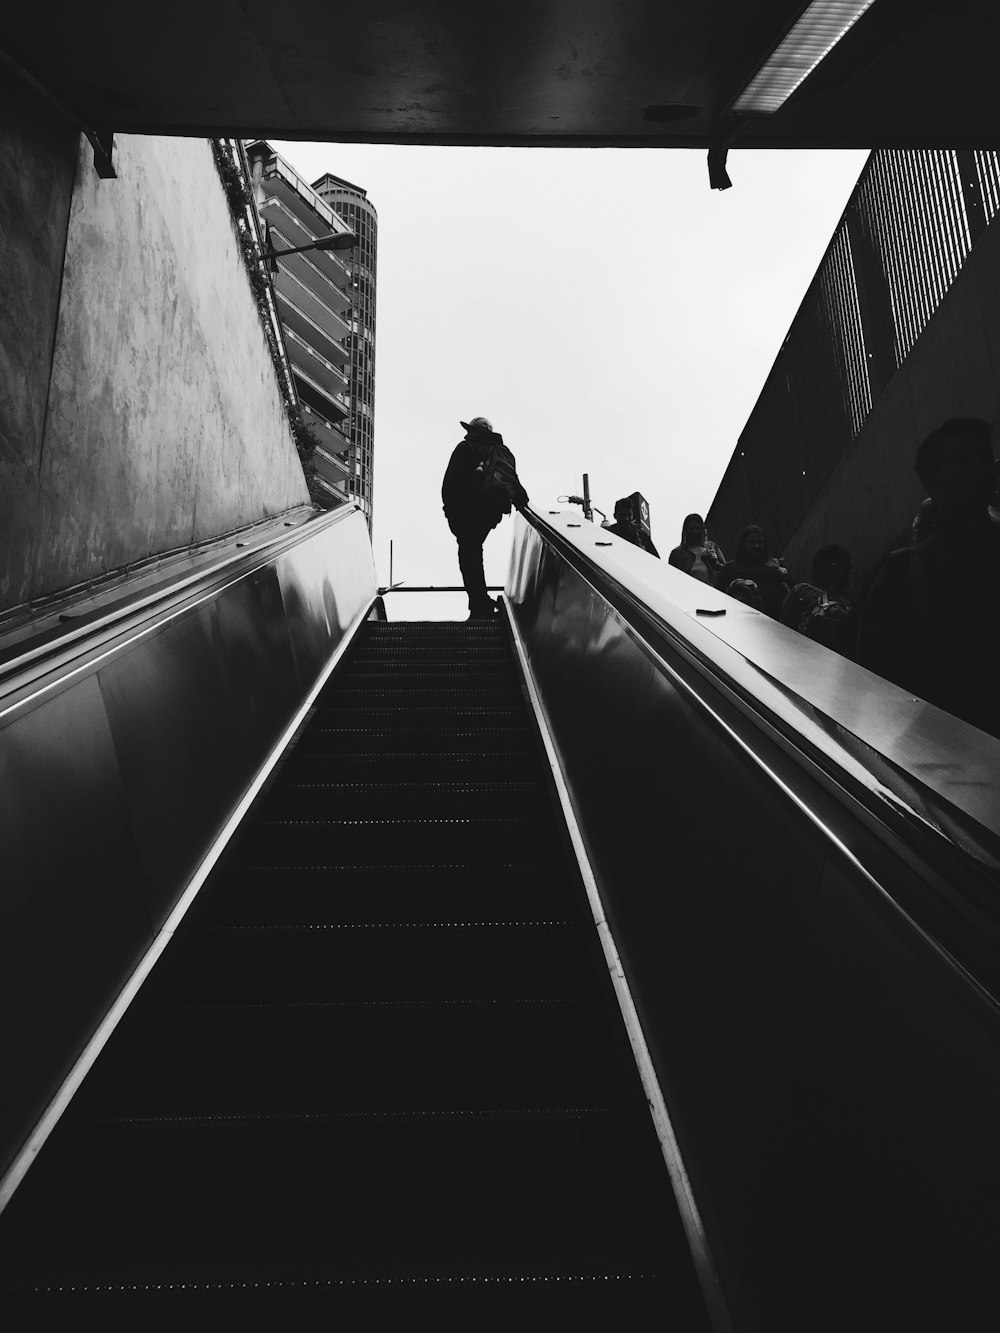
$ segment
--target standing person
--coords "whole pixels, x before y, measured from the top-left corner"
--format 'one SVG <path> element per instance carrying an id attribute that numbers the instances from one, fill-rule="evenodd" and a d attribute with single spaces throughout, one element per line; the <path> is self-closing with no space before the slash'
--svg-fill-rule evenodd
<path id="1" fill-rule="evenodd" d="M 615 524 L 608 526 L 605 530 L 644 550 L 655 557 L 659 558 L 657 549 L 641 525 L 635 518 L 631 501 L 627 497 L 616 501 L 614 510 Z"/>
<path id="2" fill-rule="evenodd" d="M 726 562 L 723 554 L 718 545 L 709 539 L 705 522 L 698 513 L 687 515 L 682 524 L 681 544 L 671 551 L 669 557 L 670 564 L 704 583 L 714 586 L 717 578 Z"/>
<path id="3" fill-rule="evenodd" d="M 458 543 L 458 558 L 464 586 L 468 595 L 470 620 L 488 618 L 496 613 L 499 604 L 487 594 L 483 563 L 483 545 L 487 535 L 511 509 L 512 503 L 521 508 L 529 498 L 515 477 L 513 457 L 503 444 L 502 437 L 485 417 L 475 417 L 469 422 L 459 422 L 466 434 L 452 452 L 442 483 L 443 509 L 450 528 Z M 497 458 L 513 479 L 506 493 L 488 484 L 486 471 Z"/>
<path id="4" fill-rule="evenodd" d="M 936 519 L 932 534 L 920 544 L 889 552 L 878 569 L 861 612 L 856 661 L 904 689 L 995 736 L 1000 736 L 1000 690 L 997 683 L 997 646 L 1000 627 L 1000 526 L 990 509 L 994 494 L 995 468 L 989 423 L 977 418 L 951 418 L 929 435 L 917 450 L 915 470 L 933 502 Z"/>
<path id="5" fill-rule="evenodd" d="M 778 618 L 783 601 L 792 584 L 788 571 L 780 561 L 769 556 L 765 534 L 758 525 L 752 524 L 744 528 L 738 540 L 735 557 L 724 565 L 715 585 L 723 593 L 735 579 L 744 579 L 754 582 L 757 587 L 762 611 L 773 618 Z"/>
<path id="6" fill-rule="evenodd" d="M 787 594 L 781 607 L 779 617 L 782 623 L 796 629 L 806 636 L 844 655 L 851 655 L 854 627 L 854 609 L 849 594 L 849 583 L 852 564 L 850 554 L 841 546 L 832 544 L 818 550 L 813 558 L 811 582 L 795 584 Z"/>

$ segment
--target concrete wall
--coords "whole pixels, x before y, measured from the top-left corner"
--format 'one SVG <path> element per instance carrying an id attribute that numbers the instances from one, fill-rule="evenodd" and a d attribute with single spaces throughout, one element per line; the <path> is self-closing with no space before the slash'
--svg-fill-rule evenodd
<path id="1" fill-rule="evenodd" d="M 7 563 L 33 547 L 39 467 L 59 304 L 63 261 L 78 155 L 79 134 L 46 110 L 45 105 L 25 91 L 14 98 L 10 79 L 0 80 L 0 112 L 4 128 L 0 136 L 0 272 L 2 276 L 0 307 L 0 607 L 7 605 L 8 582 Z"/>
<path id="2" fill-rule="evenodd" d="M 100 180 L 86 139 L 79 139 L 50 375 L 33 373 L 34 410 L 14 413 L 16 465 L 6 468 L 0 496 L 0 610 L 48 594 L 159 552 L 206 539 L 309 500 L 278 388 L 278 383 L 208 140 L 124 136 L 118 139 L 118 180 Z M 25 195 L 11 244 L 13 266 L 25 272 L 22 304 L 30 309 L 34 292 L 50 292 L 61 267 L 52 264 L 53 244 L 34 267 L 24 265 L 39 227 L 51 234 L 58 222 L 60 194 L 47 195 L 52 151 L 37 132 L 0 160 L 2 193 L 13 178 Z M 39 301 L 28 349 L 17 353 L 18 328 L 1 324 L 5 354 L 41 362 L 48 316 Z M 43 427 L 38 428 L 38 385 L 49 378 Z"/>
<path id="3" fill-rule="evenodd" d="M 950 416 L 980 416 L 996 426 L 1000 419 L 1000 223 L 998 219 L 981 236 L 937 311 L 875 405 L 861 431 L 835 469 L 820 496 L 783 549 L 794 577 L 808 579 L 812 557 L 818 548 L 834 541 L 851 551 L 858 587 L 899 533 L 907 529 L 917 506 L 926 495 L 912 467 L 918 443 Z"/>

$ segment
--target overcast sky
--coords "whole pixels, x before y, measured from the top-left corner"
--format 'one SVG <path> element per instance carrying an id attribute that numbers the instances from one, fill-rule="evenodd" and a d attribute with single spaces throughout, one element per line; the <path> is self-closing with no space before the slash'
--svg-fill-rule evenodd
<path id="1" fill-rule="evenodd" d="M 486 415 L 511 448 L 534 508 L 557 508 L 558 497 L 580 492 L 587 471 L 594 504 L 611 516 L 615 499 L 639 489 L 650 503 L 653 538 L 665 559 L 688 511 L 706 512 L 740 433 L 867 158 L 863 151 L 733 151 L 728 158 L 732 189 L 710 190 L 704 152 L 676 150 L 443 148 L 271 141 L 276 149 L 310 182 L 328 170 L 363 187 L 378 213 L 374 546 L 379 578 L 388 583 L 390 538 L 393 542 L 393 577 L 414 584 L 459 583 L 455 544 L 440 510 L 440 481 L 451 451 L 463 434 L 458 421 Z M 486 540 L 487 581 L 503 583 L 509 550 L 509 519 Z"/>

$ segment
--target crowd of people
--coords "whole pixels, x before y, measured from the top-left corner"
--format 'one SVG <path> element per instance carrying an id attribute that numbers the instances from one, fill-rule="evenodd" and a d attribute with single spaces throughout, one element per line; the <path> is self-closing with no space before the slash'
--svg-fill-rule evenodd
<path id="1" fill-rule="evenodd" d="M 680 543 L 669 553 L 669 563 L 689 576 L 728 594 L 830 649 L 851 658 L 895 684 L 994 735 L 1000 737 L 1000 696 L 995 669 L 1000 573 L 1000 511 L 996 507 L 998 476 L 989 423 L 977 418 L 951 418 L 929 435 L 916 451 L 915 470 L 927 494 L 915 512 L 910 527 L 890 548 L 855 598 L 851 592 L 851 553 L 836 543 L 815 551 L 808 580 L 796 581 L 781 556 L 771 555 L 766 531 L 754 523 L 743 528 L 730 560 L 710 537 L 703 516 L 693 512 L 683 520 Z M 462 424 L 468 433 L 452 454 L 442 491 L 445 513 L 456 539 L 472 619 L 494 615 L 496 606 L 486 593 L 482 562 L 482 541 L 505 513 L 528 502 L 510 454 L 485 417 Z M 658 553 L 626 500 L 618 502 L 610 531 L 657 557 Z"/>
<path id="2" fill-rule="evenodd" d="M 1000 736 L 1000 695 L 995 670 L 1000 570 L 1000 511 L 996 508 L 998 479 L 989 423 L 977 418 L 951 418 L 929 435 L 918 448 L 914 467 L 927 494 L 914 513 L 910 529 L 892 544 L 855 598 L 850 591 L 852 563 L 849 551 L 833 543 L 815 552 L 808 581 L 796 582 L 782 558 L 771 555 L 764 530 L 752 524 L 741 531 L 733 559 L 726 561 L 697 513 L 684 518 L 680 543 L 668 556 L 672 565 L 871 669 L 883 678 L 994 735 Z"/>
<path id="3" fill-rule="evenodd" d="M 815 554 L 809 582 L 794 582 L 783 558 L 771 556 L 766 534 L 758 524 L 747 525 L 739 536 L 733 559 L 727 560 L 718 545 L 709 538 L 704 520 L 699 514 L 690 514 L 683 521 L 681 543 L 670 552 L 669 564 L 839 652 L 850 653 L 855 618 L 853 604 L 848 592 L 851 567 L 851 555 L 837 544 L 824 547 Z"/>

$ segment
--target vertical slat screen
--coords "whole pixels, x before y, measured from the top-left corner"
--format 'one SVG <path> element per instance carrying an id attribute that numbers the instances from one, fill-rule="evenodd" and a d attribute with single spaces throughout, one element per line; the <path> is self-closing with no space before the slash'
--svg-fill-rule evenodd
<path id="1" fill-rule="evenodd" d="M 906 358 L 967 260 L 977 233 L 968 214 L 980 210 L 987 226 L 1000 210 L 1000 151 L 976 150 L 963 188 L 958 152 L 950 150 L 877 150 L 870 157 L 743 432 L 709 513 L 710 528 L 728 553 L 745 523 L 771 524 L 775 543 L 780 545 L 796 527 L 849 444 L 856 439 L 887 381 Z"/>

